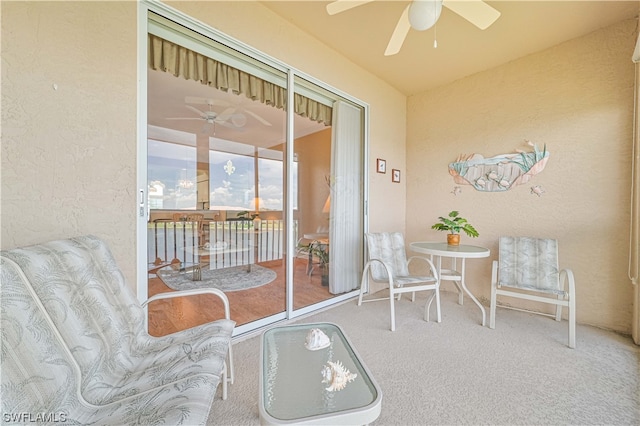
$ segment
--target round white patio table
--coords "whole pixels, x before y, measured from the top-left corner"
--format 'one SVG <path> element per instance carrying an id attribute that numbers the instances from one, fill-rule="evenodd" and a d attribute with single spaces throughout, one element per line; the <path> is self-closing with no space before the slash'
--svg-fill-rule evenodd
<path id="1" fill-rule="evenodd" d="M 466 292 L 475 304 L 480 308 L 482 315 L 482 326 L 485 326 L 485 320 L 486 314 L 485 309 L 482 305 L 466 286 L 465 279 L 465 260 L 469 258 L 485 258 L 490 256 L 490 249 L 484 247 L 469 245 L 449 245 L 444 242 L 414 242 L 410 244 L 411 250 L 420 253 L 430 255 L 432 261 L 436 257 L 435 265 L 441 280 L 450 281 L 454 281 L 459 293 L 459 304 L 462 305 L 464 292 Z M 442 260 L 443 256 L 451 259 L 451 269 L 442 269 Z M 457 261 L 460 258 L 460 269 L 458 272 Z"/>

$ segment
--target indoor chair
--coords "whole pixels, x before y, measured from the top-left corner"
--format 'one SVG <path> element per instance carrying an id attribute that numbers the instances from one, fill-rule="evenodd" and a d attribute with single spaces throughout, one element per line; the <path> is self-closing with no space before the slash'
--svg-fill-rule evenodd
<path id="1" fill-rule="evenodd" d="M 400 300 L 402 293 L 412 293 L 412 301 L 415 301 L 415 291 L 434 291 L 426 304 L 424 317 L 425 321 L 429 321 L 429 309 L 431 302 L 435 297 L 436 304 L 437 322 L 441 322 L 439 287 L 440 281 L 435 266 L 429 258 L 418 256 L 406 257 L 404 239 L 402 234 L 398 232 L 391 233 L 367 233 L 365 236 L 368 254 L 368 260 L 364 267 L 358 301 L 358 307 L 364 302 L 390 300 L 390 312 L 391 330 L 395 332 L 395 314 L 394 303 L 396 296 Z M 364 293 L 369 291 L 369 284 L 371 278 L 375 282 L 388 283 L 389 291 L 389 297 L 363 300 Z M 431 271 L 431 275 L 422 276 L 412 275 L 409 270 L 409 264 L 414 260 L 423 260 Z"/>
<path id="2" fill-rule="evenodd" d="M 499 243 L 499 261 L 493 261 L 490 308 L 490 328 L 495 329 L 495 317 L 497 302 L 497 295 L 505 296 L 552 304 L 556 306 L 555 320 L 560 322 L 562 314 L 562 307 L 568 307 L 569 340 L 567 345 L 571 348 L 575 348 L 575 286 L 574 275 L 570 269 L 560 270 L 558 266 L 558 245 L 556 239 L 540 239 L 528 237 L 501 237 Z M 552 316 L 541 312 L 527 311 L 538 314 Z"/>
<path id="3" fill-rule="evenodd" d="M 197 229 L 198 239 L 198 245 L 202 245 L 207 241 L 205 241 L 204 218 L 204 214 L 198 213 L 191 213 L 186 216 L 186 221 L 191 222 L 195 225 L 195 229 Z"/>

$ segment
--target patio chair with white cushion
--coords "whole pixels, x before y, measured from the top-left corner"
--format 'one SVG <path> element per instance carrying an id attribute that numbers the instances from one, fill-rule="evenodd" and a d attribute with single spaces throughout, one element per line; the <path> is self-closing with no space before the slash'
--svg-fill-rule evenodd
<path id="1" fill-rule="evenodd" d="M 368 260 L 363 271 L 358 306 L 365 302 L 385 300 L 390 300 L 390 312 L 391 330 L 395 332 L 395 314 L 394 301 L 396 297 L 400 300 L 402 293 L 412 293 L 412 301 L 415 301 L 415 291 L 433 291 L 425 306 L 425 321 L 429 321 L 429 308 L 434 296 L 436 301 L 437 322 L 441 322 L 440 301 L 439 289 L 440 281 L 435 266 L 429 258 L 418 256 L 406 257 L 403 233 L 396 232 L 390 233 L 384 233 L 369 233 L 365 235 L 368 253 Z M 378 282 L 388 283 L 389 291 L 389 297 L 363 300 L 364 293 L 369 291 L 369 279 Z M 420 260 L 426 263 L 430 271 L 430 275 L 412 275 L 409 270 L 409 263 L 415 260 Z"/>
<path id="2" fill-rule="evenodd" d="M 560 322 L 562 315 L 562 308 L 567 306 L 569 333 L 568 344 L 569 348 L 575 348 L 575 283 L 572 269 L 559 269 L 558 262 L 558 244 L 556 239 L 542 239 L 527 237 L 501 237 L 499 243 L 499 260 L 493 262 L 489 328 L 494 329 L 498 295 L 552 304 L 556 306 L 555 320 Z M 540 312 L 532 312 L 538 314 L 554 316 Z"/>

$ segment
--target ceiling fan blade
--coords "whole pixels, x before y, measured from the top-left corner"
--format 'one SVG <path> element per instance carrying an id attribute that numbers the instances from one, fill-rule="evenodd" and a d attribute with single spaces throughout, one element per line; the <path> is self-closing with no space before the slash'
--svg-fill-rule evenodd
<path id="1" fill-rule="evenodd" d="M 229 102 L 217 99 L 188 96 L 185 99 L 185 103 L 190 104 L 198 104 L 214 106 L 228 106 Z"/>
<path id="2" fill-rule="evenodd" d="M 389 56 L 397 54 L 400 50 L 409 31 L 411 27 L 409 19 L 409 10 L 410 4 L 404 10 L 401 16 L 398 21 L 384 54 L 385 56 Z"/>
<path id="3" fill-rule="evenodd" d="M 327 4 L 326 9 L 328 14 L 331 15 L 337 14 L 364 4 L 374 1 L 375 0 L 337 0 Z"/>
<path id="4" fill-rule="evenodd" d="M 471 0 L 459 1 L 451 0 L 449 1 L 445 0 L 443 5 L 470 22 L 482 30 L 486 29 L 496 21 L 500 17 L 501 13 L 488 4 L 481 0 Z"/>
<path id="5" fill-rule="evenodd" d="M 262 117 L 255 113 L 247 109 L 244 109 L 244 112 L 250 115 L 263 124 L 267 126 L 272 126 L 272 124 L 268 121 Z"/>
<path id="6" fill-rule="evenodd" d="M 231 107 L 226 109 L 220 114 L 215 117 L 216 122 L 220 123 L 225 122 L 233 115 L 236 109 L 236 108 Z"/>
<path id="7" fill-rule="evenodd" d="M 221 122 L 215 121 L 216 125 L 219 125 L 228 128 L 232 129 L 237 132 L 243 132 L 246 130 L 241 127 L 243 126 L 237 126 L 230 122 L 229 121 Z"/>
<path id="8" fill-rule="evenodd" d="M 207 115 L 203 112 L 196 108 L 189 105 L 185 105 L 185 107 L 189 109 L 199 115 L 201 118 L 206 119 L 207 117 Z"/>

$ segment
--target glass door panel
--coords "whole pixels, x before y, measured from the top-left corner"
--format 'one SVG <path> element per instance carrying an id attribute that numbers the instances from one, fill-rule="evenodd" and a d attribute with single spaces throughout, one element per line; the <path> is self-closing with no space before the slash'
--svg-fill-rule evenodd
<path id="1" fill-rule="evenodd" d="M 284 105 L 272 97 L 286 99 L 286 77 L 284 73 L 244 57 L 237 52 L 232 65 L 218 55 L 216 42 L 208 39 L 197 52 L 184 48 L 178 39 L 166 40 L 150 34 L 152 55 L 165 55 L 167 45 L 176 50 L 184 49 L 187 53 L 171 60 L 183 60 L 190 55 L 215 64 L 215 70 L 229 78 L 239 74 L 239 80 L 223 86 L 217 80 L 204 85 L 191 73 L 177 76 L 151 65 L 148 70 L 148 140 L 147 167 L 150 213 L 148 228 L 148 294 L 182 289 L 212 286 L 224 290 L 230 302 L 231 317 L 239 327 L 249 328 L 272 316 L 284 317 L 286 309 L 285 245 L 286 229 L 284 220 L 286 113 Z M 149 309 L 149 329 L 152 334 L 160 335 L 209 321 L 221 313 L 207 306 L 209 296 L 199 296 L 193 301 L 158 303 Z M 153 43 L 165 45 L 165 49 L 153 51 Z M 228 57 L 230 50 L 220 47 Z M 212 55 L 205 57 L 208 48 Z"/>
<path id="2" fill-rule="evenodd" d="M 337 285 L 341 280 L 347 279 L 358 287 L 359 281 L 350 275 L 346 277 L 336 273 L 338 269 L 344 269 L 339 260 L 361 251 L 362 239 L 362 220 L 347 222 L 343 219 L 362 215 L 363 188 L 361 179 L 346 181 L 347 177 L 362 171 L 363 133 L 355 134 L 347 140 L 338 141 L 335 136 L 342 134 L 338 131 L 348 126 L 362 127 L 362 122 L 356 114 L 355 124 L 352 119 L 343 121 L 333 108 L 341 102 L 340 97 L 300 77 L 295 77 L 294 86 L 296 112 L 302 119 L 296 122 L 295 137 L 293 144 L 296 175 L 294 183 L 297 199 L 293 209 L 293 216 L 296 247 L 293 266 L 293 308 L 298 311 L 314 305 L 330 303 L 331 299 L 356 288 Z M 347 174 L 342 147 L 351 145 L 356 148 L 349 151 L 347 162 L 351 167 Z M 362 260 L 356 256 L 349 264 L 361 271 Z M 335 198 L 348 192 L 351 203 L 347 206 L 342 203 L 343 197 Z M 351 236 L 344 233 L 343 226 L 350 223 Z"/>
<path id="3" fill-rule="evenodd" d="M 215 41 L 224 39 L 205 31 L 194 32 L 174 21 L 150 12 L 148 21 L 147 124 L 147 178 L 150 213 L 147 227 L 148 295 L 175 290 L 211 286 L 223 289 L 229 299 L 236 335 L 352 297 L 358 286 L 362 266 L 364 203 L 364 108 L 263 56 L 249 56 L 243 47 L 232 48 Z M 198 296 L 189 300 L 159 301 L 149 307 L 149 333 L 162 335 L 210 321 L 222 315 L 212 296 Z M 287 72 L 293 75 L 293 93 L 290 101 Z"/>

